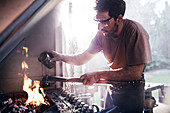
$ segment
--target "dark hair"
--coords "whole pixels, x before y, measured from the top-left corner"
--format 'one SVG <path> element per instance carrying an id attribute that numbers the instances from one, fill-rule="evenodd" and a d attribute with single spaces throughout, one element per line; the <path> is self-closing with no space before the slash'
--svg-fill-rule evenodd
<path id="1" fill-rule="evenodd" d="M 125 11 L 126 7 L 126 4 L 124 0 L 96 0 L 96 5 L 95 10 L 96 10 L 100 12 L 109 11 L 109 16 L 114 18 L 115 20 L 119 17 L 117 16 L 121 14 L 124 16 Z"/>

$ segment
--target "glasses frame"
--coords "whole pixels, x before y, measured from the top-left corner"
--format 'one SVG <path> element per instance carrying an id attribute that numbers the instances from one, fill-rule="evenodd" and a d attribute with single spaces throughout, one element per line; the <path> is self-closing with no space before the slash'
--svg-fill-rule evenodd
<path id="1" fill-rule="evenodd" d="M 113 18 L 111 17 L 105 20 L 97 20 L 95 16 L 94 19 L 94 21 L 98 22 L 103 23 L 107 22 Z"/>

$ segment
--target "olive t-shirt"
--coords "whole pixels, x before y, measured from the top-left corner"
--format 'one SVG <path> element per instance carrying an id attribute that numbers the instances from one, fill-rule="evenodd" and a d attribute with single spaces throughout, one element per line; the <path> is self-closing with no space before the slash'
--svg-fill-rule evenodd
<path id="1" fill-rule="evenodd" d="M 104 55 L 110 65 L 111 68 L 113 69 L 122 68 L 131 65 L 136 65 L 150 62 L 152 61 L 151 54 L 150 46 L 149 41 L 149 36 L 148 34 L 142 26 L 138 23 L 134 21 L 127 19 L 125 19 L 124 22 L 123 28 L 119 36 L 117 37 L 111 36 L 113 37 L 106 37 L 99 31 L 95 37 L 92 41 L 89 48 L 88 47 L 87 51 L 93 54 L 99 52 L 103 52 Z"/>

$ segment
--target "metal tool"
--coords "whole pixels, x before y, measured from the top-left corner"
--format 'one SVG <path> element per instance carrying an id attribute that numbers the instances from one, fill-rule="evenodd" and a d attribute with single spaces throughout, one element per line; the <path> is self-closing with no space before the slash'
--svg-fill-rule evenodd
<path id="1" fill-rule="evenodd" d="M 47 74 L 47 75 L 44 76 L 40 83 L 40 86 L 43 87 L 48 87 L 55 86 L 56 83 L 50 83 L 49 81 L 65 82 L 82 82 L 84 81 L 79 78 L 75 78 L 71 77 L 73 78 L 67 77 L 61 77 Z M 120 84 L 125 84 L 128 82 L 124 81 L 120 81 L 108 80 L 100 80 L 95 83 L 108 84 L 117 84 L 122 83 Z"/>
<path id="2" fill-rule="evenodd" d="M 150 84 L 148 88 L 147 86 L 145 89 L 145 93 L 144 108 L 144 113 L 153 113 L 153 108 L 158 106 L 157 102 L 156 104 L 156 99 L 152 96 L 152 92 L 156 90 L 160 90 L 162 94 L 163 98 L 164 96 L 164 85 L 162 84 L 152 84 L 150 87 Z"/>
<path id="3" fill-rule="evenodd" d="M 48 68 L 50 69 L 54 67 L 55 67 L 55 62 L 54 61 L 52 62 L 49 61 L 53 58 L 53 55 L 51 53 L 47 52 L 42 52 L 38 58 L 38 60 Z"/>

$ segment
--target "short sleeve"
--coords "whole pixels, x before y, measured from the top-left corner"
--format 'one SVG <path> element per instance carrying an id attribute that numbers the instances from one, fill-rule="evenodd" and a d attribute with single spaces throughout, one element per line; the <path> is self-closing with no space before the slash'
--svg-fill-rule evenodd
<path id="1" fill-rule="evenodd" d="M 88 49 L 87 50 L 89 53 L 94 54 L 100 52 L 102 49 L 102 39 L 99 32 L 98 32 L 94 39 L 92 40 Z"/>
<path id="2" fill-rule="evenodd" d="M 143 29 L 144 28 L 139 26 L 139 27 L 132 30 L 131 35 L 131 37 L 130 35 L 128 40 L 127 38 L 126 44 L 127 50 L 126 48 L 127 52 L 127 61 L 128 65 L 135 65 L 145 63 L 147 63 L 152 61 L 151 54 L 150 46 L 149 41 L 149 36 L 145 30 Z"/>

